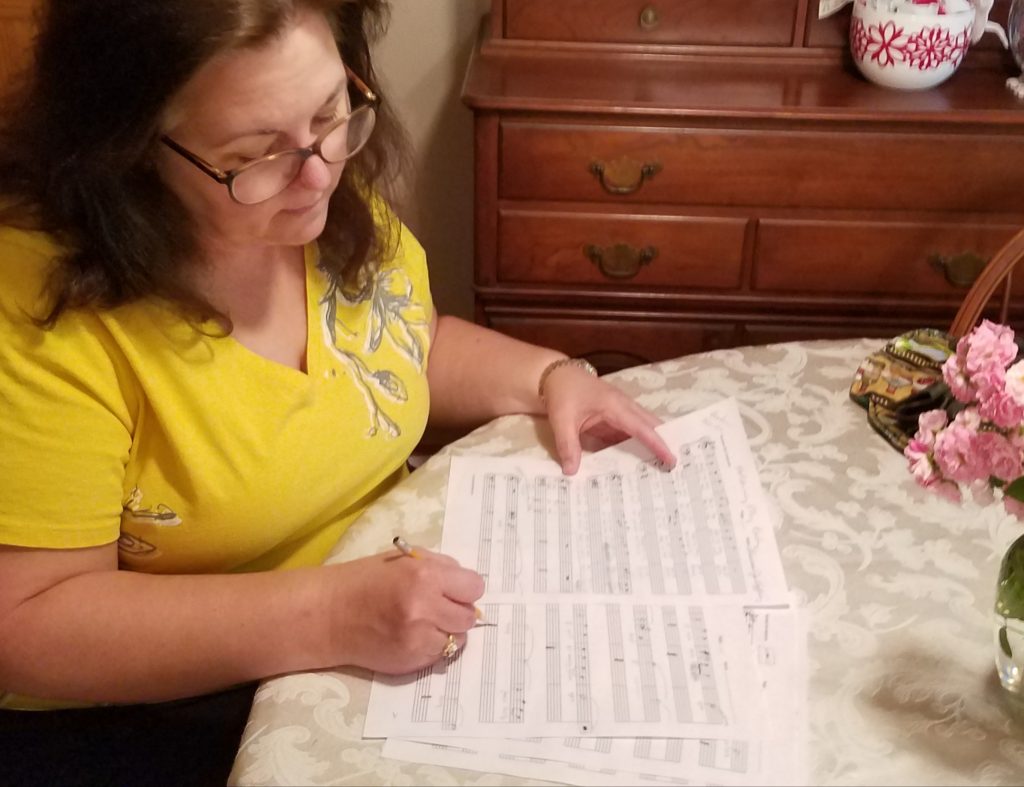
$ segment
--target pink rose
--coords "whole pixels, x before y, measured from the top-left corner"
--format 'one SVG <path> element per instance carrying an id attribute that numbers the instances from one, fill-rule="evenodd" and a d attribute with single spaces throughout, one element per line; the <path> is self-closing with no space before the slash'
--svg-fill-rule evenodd
<path id="1" fill-rule="evenodd" d="M 1024 360 L 1011 366 L 1005 373 L 1005 391 L 1019 404 L 1024 407 Z"/>
<path id="2" fill-rule="evenodd" d="M 947 413 L 942 408 L 921 413 L 918 420 L 918 431 L 910 443 L 918 442 L 925 450 L 929 450 L 934 444 L 935 435 L 947 425 L 948 419 Z M 911 449 L 909 443 L 907 450 Z M 910 456 L 905 450 L 905 455 Z"/>
<path id="3" fill-rule="evenodd" d="M 1014 341 L 1014 331 L 1007 326 L 983 320 L 981 324 L 968 335 L 966 352 L 964 356 L 964 367 L 968 374 L 972 376 L 989 367 L 996 367 L 1003 370 L 1012 363 L 1017 354 L 1017 347 Z M 960 355 L 960 347 L 958 343 L 957 354 Z"/>
<path id="4" fill-rule="evenodd" d="M 975 374 L 970 377 L 970 384 L 976 392 L 975 396 L 978 401 L 982 401 L 991 396 L 1002 393 L 1005 388 L 1005 370 L 996 366 L 990 366 L 981 369 Z"/>
<path id="5" fill-rule="evenodd" d="M 962 427 L 976 432 L 980 430 L 983 424 L 977 408 L 973 407 L 967 407 L 958 412 L 954 418 L 954 423 Z"/>
<path id="6" fill-rule="evenodd" d="M 955 353 L 943 364 L 942 374 L 953 395 L 966 405 L 950 423 L 944 410 L 929 411 L 919 416 L 917 432 L 904 451 L 911 472 L 917 483 L 954 502 L 961 501 L 961 484 L 968 487 L 974 500 L 981 504 L 993 501 L 993 490 L 1024 476 L 1024 361 L 1014 363 L 1018 352 L 1013 330 L 1006 326 L 986 320 L 957 343 Z M 1024 520 L 1024 502 L 1003 494 L 1005 509 Z"/>
<path id="7" fill-rule="evenodd" d="M 972 385 L 962 367 L 962 359 L 957 355 L 952 355 L 944 363 L 942 369 L 943 379 L 949 387 L 954 397 L 961 402 L 968 403 L 974 401 L 977 391 Z"/>
<path id="8" fill-rule="evenodd" d="M 1022 462 L 1020 453 L 1010 440 L 998 432 L 986 431 L 977 434 L 975 448 L 987 461 L 987 475 L 993 476 L 1005 482 L 1013 479 L 1022 474 Z"/>
<path id="9" fill-rule="evenodd" d="M 1024 418 L 1024 408 L 1014 398 L 1004 390 L 993 392 L 981 401 L 978 409 L 981 416 L 1001 428 L 1007 429 L 1019 426 Z"/>
<path id="10" fill-rule="evenodd" d="M 933 434 L 939 431 L 947 425 L 948 421 L 948 415 L 944 409 L 936 409 L 920 414 L 918 422 L 919 430 L 929 432 Z"/>
<path id="11" fill-rule="evenodd" d="M 943 477 L 936 467 L 926 445 L 913 438 L 908 444 L 904 452 L 909 461 L 909 468 L 916 482 L 924 488 L 934 492 L 948 500 L 959 503 L 963 499 L 957 484 Z"/>
<path id="12" fill-rule="evenodd" d="M 934 459 L 939 472 L 946 478 L 953 481 L 966 483 L 987 477 L 987 465 L 984 454 L 978 451 L 976 445 L 977 431 L 955 421 L 936 436 L 934 447 Z"/>
<path id="13" fill-rule="evenodd" d="M 921 432 L 917 436 L 909 440 L 907 445 L 904 450 L 904 456 L 909 460 L 911 467 L 911 472 L 917 476 L 917 471 L 914 470 L 914 466 L 919 460 L 924 459 L 929 460 L 931 452 L 930 449 L 931 445 L 920 438 Z M 928 434 L 929 438 L 934 442 L 934 435 Z"/>

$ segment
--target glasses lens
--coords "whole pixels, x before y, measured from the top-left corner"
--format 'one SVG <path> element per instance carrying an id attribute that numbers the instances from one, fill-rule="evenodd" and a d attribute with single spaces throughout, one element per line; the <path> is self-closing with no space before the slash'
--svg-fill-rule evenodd
<path id="1" fill-rule="evenodd" d="M 300 152 L 282 154 L 273 158 L 259 161 L 237 173 L 231 185 L 232 194 L 240 204 L 255 204 L 271 198 L 287 188 L 295 178 L 300 170 L 306 158 Z"/>
<path id="2" fill-rule="evenodd" d="M 375 123 L 375 113 L 372 107 L 365 106 L 360 108 L 344 119 L 323 138 L 320 148 L 321 155 L 328 163 L 339 163 L 352 157 L 363 148 L 371 136 Z"/>
<path id="3" fill-rule="evenodd" d="M 272 198 L 287 188 L 297 176 L 308 156 L 300 150 L 259 160 L 237 172 L 230 186 L 233 197 L 237 202 L 248 205 L 256 204 Z M 328 163 L 337 164 L 349 159 L 363 148 L 371 136 L 375 123 L 375 113 L 372 107 L 362 107 L 343 119 L 324 136 L 320 144 L 320 155 Z"/>

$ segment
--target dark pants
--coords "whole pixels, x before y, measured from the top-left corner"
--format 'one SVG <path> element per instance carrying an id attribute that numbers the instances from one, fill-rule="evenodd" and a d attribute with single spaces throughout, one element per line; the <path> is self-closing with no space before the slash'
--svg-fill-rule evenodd
<path id="1" fill-rule="evenodd" d="M 253 699 L 255 683 L 211 695 L 157 704 L 44 711 L 0 711 L 0 785 L 159 785 L 163 787 L 178 785 L 226 785 Z"/>

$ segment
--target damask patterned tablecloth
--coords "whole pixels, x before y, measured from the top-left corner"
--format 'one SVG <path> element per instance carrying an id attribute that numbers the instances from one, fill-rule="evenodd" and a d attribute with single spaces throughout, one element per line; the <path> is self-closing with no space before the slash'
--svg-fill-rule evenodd
<path id="1" fill-rule="evenodd" d="M 737 400 L 773 513 L 786 579 L 808 611 L 810 780 L 815 784 L 1024 784 L 1024 727 L 1003 698 L 994 672 L 992 608 L 998 563 L 1006 547 L 1024 528 L 997 505 L 952 504 L 915 486 L 903 458 L 869 428 L 865 412 L 848 398 L 848 387 L 859 361 L 882 344 L 877 339 L 779 344 L 711 352 L 618 372 L 609 379 L 666 420 L 731 396 Z M 367 671 L 349 670 L 295 674 L 268 680 L 259 689 L 230 781 L 240 785 L 465 784 L 542 784 L 511 777 L 388 760 L 380 756 L 381 742 L 361 738 L 371 679 Z M 553 445 L 544 420 L 515 416 L 498 419 L 444 449 L 368 510 L 345 536 L 331 557 L 332 563 L 382 551 L 397 532 L 424 546 L 439 545 L 450 454 L 545 456 Z"/>

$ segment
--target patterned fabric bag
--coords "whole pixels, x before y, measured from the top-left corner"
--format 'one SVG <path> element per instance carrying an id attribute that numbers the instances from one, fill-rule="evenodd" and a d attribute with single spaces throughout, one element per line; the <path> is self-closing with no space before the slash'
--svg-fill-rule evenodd
<path id="1" fill-rule="evenodd" d="M 850 391 L 851 398 L 867 410 L 869 424 L 895 448 L 902 452 L 910 438 L 916 433 L 919 414 L 942 407 L 952 412 L 958 406 L 943 380 L 941 368 L 945 360 L 955 352 L 955 340 L 947 333 L 933 329 L 916 329 L 896 337 L 865 359 L 857 369 Z"/>

